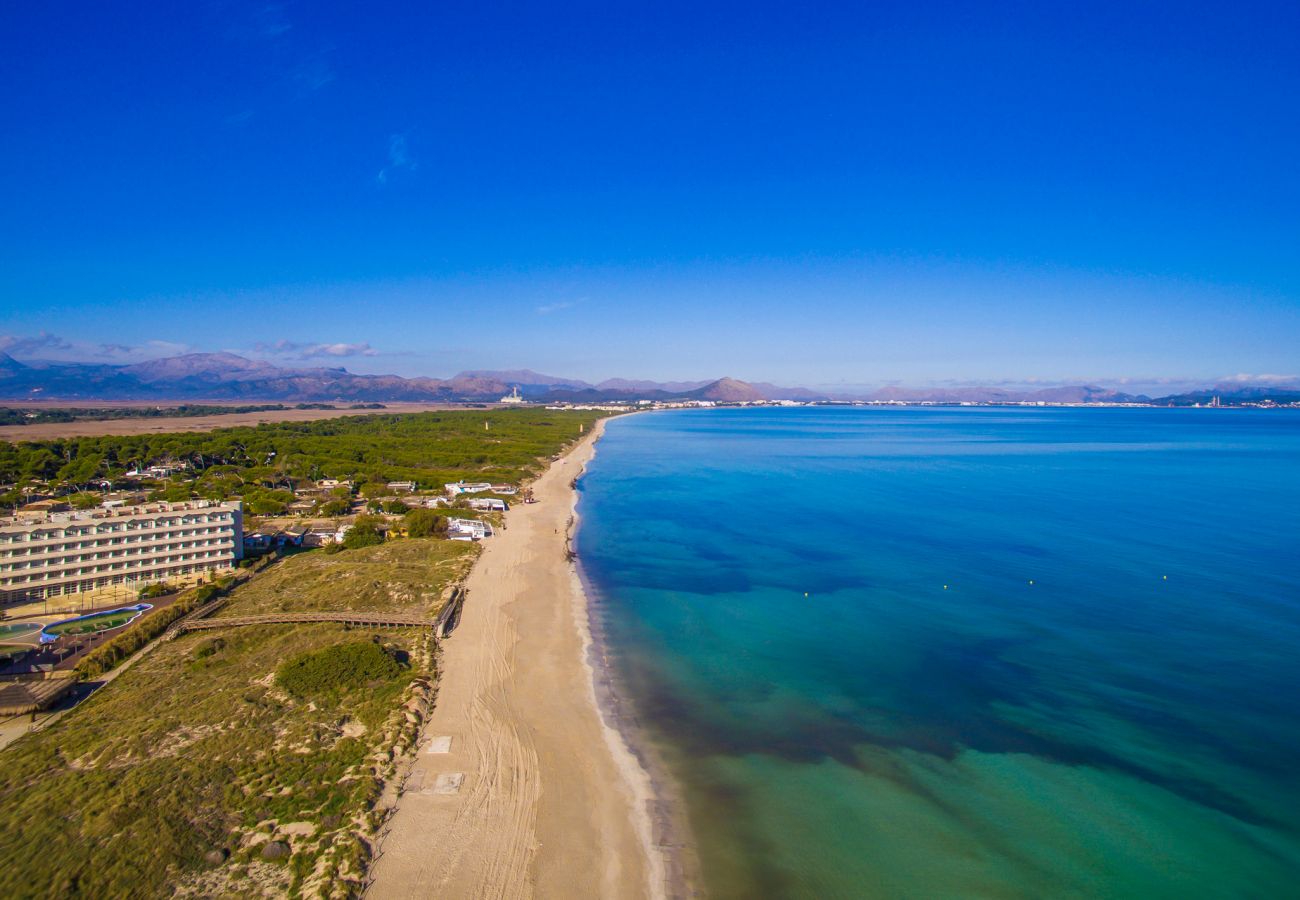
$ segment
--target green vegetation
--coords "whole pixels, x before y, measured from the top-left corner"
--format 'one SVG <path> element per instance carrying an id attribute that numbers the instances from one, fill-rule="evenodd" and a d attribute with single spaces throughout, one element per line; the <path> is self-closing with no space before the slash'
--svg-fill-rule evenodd
<path id="1" fill-rule="evenodd" d="M 351 505 L 348 501 L 340 499 L 336 499 L 324 503 L 319 509 L 319 514 L 328 517 L 337 517 L 347 515 L 350 511 Z"/>
<path id="2" fill-rule="evenodd" d="M 192 633 L 159 645 L 82 706 L 45 730 L 24 737 L 5 750 L 0 773 L 0 830 L 13 837 L 0 853 L 0 896 L 170 897 L 178 891 L 207 896 L 358 895 L 367 854 L 384 814 L 375 805 L 394 769 L 393 756 L 412 751 L 418 727 L 407 715 L 429 701 L 433 668 L 428 632 L 379 633 L 378 644 L 336 624 L 231 628 L 218 633 Z M 279 609 L 390 609 L 431 614 L 474 556 L 471 545 L 410 539 L 329 557 L 315 552 L 283 560 L 233 590 L 222 616 Z M 268 841 L 285 841 L 291 848 L 289 859 L 270 861 L 261 854 Z"/>
<path id="3" fill-rule="evenodd" d="M 282 663 L 276 674 L 276 683 L 294 696 L 314 698 L 352 688 L 373 687 L 375 682 L 389 681 L 398 676 L 403 669 L 393 657 L 374 641 L 352 641 L 302 653 Z"/>
<path id="4" fill-rule="evenodd" d="M 476 544 L 425 539 L 386 542 L 380 545 L 334 555 L 317 552 L 303 553 L 271 566 L 234 593 L 216 616 L 240 616 L 283 612 L 307 612 L 343 609 L 378 612 L 411 612 L 431 617 L 441 609 L 443 587 L 463 580 L 480 549 Z"/>
<path id="5" fill-rule="evenodd" d="M 46 633 L 52 635 L 71 635 L 88 634 L 115 629 L 121 627 L 140 615 L 139 611 L 132 610 L 119 612 L 106 613 L 50 626 L 45 629 Z"/>
<path id="6" fill-rule="evenodd" d="M 403 520 L 403 526 L 408 536 L 413 538 L 437 536 L 445 536 L 448 529 L 446 518 L 432 509 L 414 509 L 404 515 Z"/>
<path id="7" fill-rule="evenodd" d="M 518 409 L 345 417 L 306 423 L 278 423 L 194 433 L 118 435 L 0 444 L 0 483 L 26 484 L 41 479 L 69 486 L 87 484 L 101 479 L 120 480 L 128 469 L 162 459 L 187 462 L 194 478 L 158 489 L 216 499 L 238 496 L 268 504 L 289 502 L 273 492 L 288 488 L 294 479 L 340 478 L 358 482 L 362 495 L 383 495 L 387 481 L 410 480 L 430 488 L 461 479 L 513 482 L 540 470 L 542 460 L 560 452 L 604 413 L 593 411 Z"/>
<path id="8" fill-rule="evenodd" d="M 380 527 L 385 524 L 382 518 L 364 515 L 356 517 L 352 527 L 347 532 L 342 543 L 342 548 L 350 550 L 382 544 L 385 539 Z"/>
<path id="9" fill-rule="evenodd" d="M 169 625 L 186 614 L 212 600 L 235 583 L 232 577 L 215 584 L 202 585 L 184 594 L 171 605 L 144 618 L 138 625 L 81 658 L 74 669 L 80 679 L 92 679 L 109 671 L 163 633 Z"/>
<path id="10" fill-rule="evenodd" d="M 289 409 L 335 409 L 334 404 L 302 403 L 292 406 L 276 403 L 267 404 L 228 406 L 192 404 L 150 407 L 60 408 L 31 409 L 0 407 L 0 425 L 19 425 L 142 418 L 175 418 L 281 411 Z M 384 409 L 384 404 L 351 404 L 348 409 Z"/>

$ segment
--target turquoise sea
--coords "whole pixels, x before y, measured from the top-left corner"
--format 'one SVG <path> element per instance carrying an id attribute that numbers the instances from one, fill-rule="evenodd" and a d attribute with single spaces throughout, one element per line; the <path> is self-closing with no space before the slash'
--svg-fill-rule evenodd
<path id="1" fill-rule="evenodd" d="M 578 550 L 607 652 L 641 727 L 680 789 L 708 895 L 716 897 L 1300 897 L 1300 415 L 1286 411 L 1138 409 L 808 408 L 673 410 L 612 420 L 581 486 Z"/>

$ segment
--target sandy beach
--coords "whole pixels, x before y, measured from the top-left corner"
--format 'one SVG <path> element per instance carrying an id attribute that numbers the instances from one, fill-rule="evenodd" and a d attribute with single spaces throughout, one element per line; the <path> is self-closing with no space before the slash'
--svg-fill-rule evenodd
<path id="1" fill-rule="evenodd" d="M 507 517 L 508 528 L 488 541 L 467 582 L 468 598 L 459 627 L 444 644 L 437 701 L 427 723 L 418 755 L 377 852 L 368 897 L 380 898 L 664 897 L 666 864 L 653 842 L 651 782 L 616 730 L 605 725 L 598 708 L 588 655 L 591 641 L 585 597 L 573 563 L 566 559 L 566 541 L 577 496 L 570 486 L 594 452 L 604 422 L 533 484 L 537 504 L 515 506 Z"/>

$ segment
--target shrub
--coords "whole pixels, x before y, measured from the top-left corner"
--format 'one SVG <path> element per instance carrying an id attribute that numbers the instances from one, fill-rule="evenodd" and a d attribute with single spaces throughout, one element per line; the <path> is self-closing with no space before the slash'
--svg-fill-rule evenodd
<path id="1" fill-rule="evenodd" d="M 363 686 L 370 682 L 391 680 L 400 674 L 401 667 L 391 654 L 372 641 L 354 641 L 338 644 L 316 651 L 308 651 L 286 661 L 277 669 L 276 682 L 291 694 L 302 697 L 333 693 Z"/>
<path id="2" fill-rule="evenodd" d="M 370 516 L 359 516 L 345 536 L 342 544 L 345 549 L 354 549 L 383 543 L 384 537 L 378 527 L 383 523 L 380 519 Z"/>
<path id="3" fill-rule="evenodd" d="M 447 529 L 447 523 L 445 518 L 431 509 L 416 509 L 410 511 L 404 516 L 403 523 L 408 535 L 412 537 L 425 537 L 446 535 Z"/>
<path id="4" fill-rule="evenodd" d="M 202 659 L 213 655 L 221 651 L 226 646 L 226 642 L 224 638 L 217 637 L 203 641 L 194 648 L 193 655 L 194 659 Z"/>
<path id="5" fill-rule="evenodd" d="M 319 510 L 320 514 L 325 516 L 334 517 L 346 515 L 350 510 L 350 504 L 347 500 L 337 499 L 325 503 Z"/>

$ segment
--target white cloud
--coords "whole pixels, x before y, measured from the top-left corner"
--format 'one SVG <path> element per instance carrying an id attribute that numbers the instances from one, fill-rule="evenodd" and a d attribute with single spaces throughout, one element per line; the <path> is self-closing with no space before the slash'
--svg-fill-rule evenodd
<path id="1" fill-rule="evenodd" d="M 125 364 L 193 352 L 194 348 L 187 344 L 162 340 L 148 340 L 136 345 L 108 342 L 93 343 L 79 340 L 71 340 L 42 331 L 35 336 L 0 335 L 0 351 L 30 359 L 46 359 L 63 362 L 100 362 Z"/>
<path id="2" fill-rule="evenodd" d="M 73 345 L 68 341 L 58 336 L 42 330 L 37 335 L 25 337 L 10 334 L 0 335 L 0 351 L 13 355 L 32 357 L 43 352 L 60 352 L 73 349 Z"/>
<path id="3" fill-rule="evenodd" d="M 259 343 L 254 345 L 254 352 L 260 355 L 282 358 L 291 358 L 301 360 L 328 358 L 374 357 L 381 354 L 367 342 L 304 343 L 285 340 L 281 340 L 271 343 Z"/>
<path id="4" fill-rule="evenodd" d="M 376 180 L 381 186 L 387 184 L 391 177 L 401 171 L 417 171 L 419 166 L 417 161 L 410 154 L 406 134 L 393 134 L 389 136 L 388 163 L 376 174 Z"/>
<path id="5" fill-rule="evenodd" d="M 573 300 L 558 301 L 538 306 L 535 311 L 539 315 L 547 315 L 564 310 L 576 307 L 583 303 L 586 299 L 586 297 Z"/>
<path id="6" fill-rule="evenodd" d="M 1253 374 L 1240 373 L 1219 379 L 1219 384 L 1244 384 L 1265 385 L 1300 384 L 1300 375 L 1266 374 Z"/>

